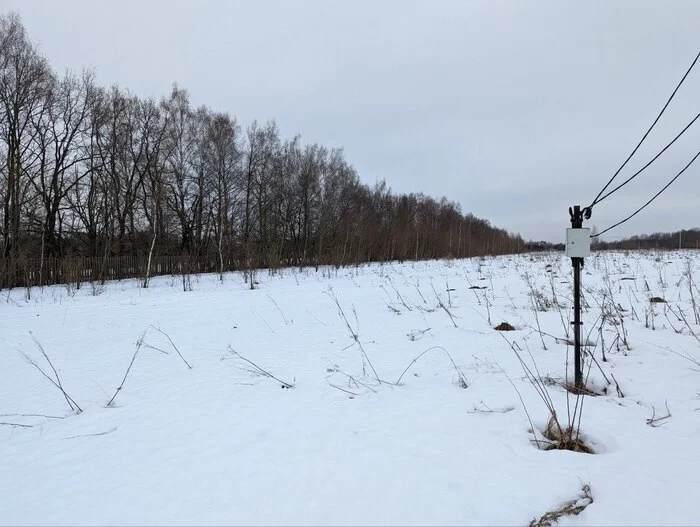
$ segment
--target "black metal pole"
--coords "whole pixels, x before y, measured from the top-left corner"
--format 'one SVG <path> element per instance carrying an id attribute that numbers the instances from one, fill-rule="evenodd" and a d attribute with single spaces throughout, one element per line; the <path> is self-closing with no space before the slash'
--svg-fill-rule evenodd
<path id="1" fill-rule="evenodd" d="M 581 325 L 581 269 L 583 262 L 583 258 L 577 257 L 572 257 L 572 262 L 574 274 L 574 361 L 575 365 L 574 382 L 575 389 L 583 389 L 583 380 L 581 362 L 581 337 L 580 333 Z M 579 205 L 573 207 L 573 212 L 570 208 L 571 222 L 572 228 L 582 228 L 583 217 Z"/>
<path id="2" fill-rule="evenodd" d="M 581 258 L 572 258 L 574 271 L 574 359 L 575 365 L 574 384 L 577 389 L 583 388 L 583 383 L 581 363 L 581 344 L 580 340 L 581 314 L 581 300 L 580 296 L 581 278 Z"/>

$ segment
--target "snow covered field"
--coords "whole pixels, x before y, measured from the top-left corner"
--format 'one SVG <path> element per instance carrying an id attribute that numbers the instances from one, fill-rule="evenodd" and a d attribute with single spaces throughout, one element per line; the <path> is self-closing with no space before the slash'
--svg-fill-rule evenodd
<path id="1" fill-rule="evenodd" d="M 700 523 L 696 504 L 700 482 L 700 363 L 700 326 L 696 325 L 686 270 L 689 263 L 700 275 L 699 252 L 672 253 L 599 253 L 586 260 L 584 330 L 597 362 L 587 369 L 589 387 L 602 395 L 584 397 L 580 431 L 596 454 L 538 449 L 532 439 L 541 440 L 550 415 L 513 349 L 541 379 L 564 425 L 577 397 L 564 390 L 571 306 L 571 263 L 559 253 L 463 260 L 376 265 L 339 269 L 288 269 L 273 275 L 259 271 L 257 289 L 250 291 L 241 274 L 193 276 L 193 291 L 183 292 L 180 277 L 159 277 L 143 290 L 136 280 L 110 283 L 103 289 L 58 287 L 0 292 L 1 367 L 0 387 L 0 524 L 209 524 L 489 524 L 522 525 L 580 496 L 584 485 L 589 485 L 593 502 L 577 516 L 562 516 L 561 525 L 679 525 Z M 84 411 L 72 411 L 67 400 L 25 357 L 55 378 L 37 343 L 46 351 L 68 396 Z M 112 405 L 108 406 L 138 349 L 136 358 Z M 492 328 L 504 321 L 517 330 L 503 333 Z M 649 303 L 656 295 L 668 303 Z"/>

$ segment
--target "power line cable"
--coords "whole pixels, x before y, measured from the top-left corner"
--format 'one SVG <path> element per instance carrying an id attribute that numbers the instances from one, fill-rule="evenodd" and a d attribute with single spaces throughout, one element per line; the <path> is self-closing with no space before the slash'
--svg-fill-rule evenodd
<path id="1" fill-rule="evenodd" d="M 625 218 L 591 237 L 597 237 L 626 222 L 635 216 L 650 204 L 686 171 L 700 155 L 700 150 L 695 155 L 681 171 L 674 177 L 660 190 L 650 199 L 643 205 L 634 212 Z"/>
<path id="2" fill-rule="evenodd" d="M 626 185 L 652 164 L 686 132 L 700 117 L 700 112 L 674 137 L 674 139 L 669 143 L 655 156 L 645 165 L 635 173 L 623 182 L 602 196 L 599 196 L 591 206 L 592 206 L 601 202 L 614 193 Z"/>
<path id="3" fill-rule="evenodd" d="M 590 210 L 598 202 L 600 197 L 607 189 L 622 170 L 627 164 L 637 151 L 660 119 L 679 89 L 694 67 L 700 57 L 700 53 L 699 51 L 695 58 L 665 104 L 660 112 L 649 128 L 627 158 L 617 170 L 596 197 L 588 208 Z"/>

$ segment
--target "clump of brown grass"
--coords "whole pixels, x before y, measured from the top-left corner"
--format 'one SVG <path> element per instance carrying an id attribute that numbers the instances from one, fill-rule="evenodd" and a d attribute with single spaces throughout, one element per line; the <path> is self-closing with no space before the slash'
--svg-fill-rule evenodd
<path id="1" fill-rule="evenodd" d="M 555 415 L 552 415 L 545 430 L 543 432 L 543 436 L 550 442 L 544 445 L 544 450 L 567 450 L 581 453 L 594 454 L 595 452 L 585 441 L 582 437 L 577 427 L 572 426 L 568 426 L 564 429 L 560 424 Z"/>
<path id="2" fill-rule="evenodd" d="M 507 322 L 502 322 L 502 323 L 495 327 L 494 329 L 498 331 L 514 331 L 516 328 Z"/>
<path id="3" fill-rule="evenodd" d="M 596 392 L 591 390 L 584 386 L 577 386 L 573 383 L 570 382 L 563 385 L 566 390 L 570 393 L 577 395 L 584 395 L 596 397 L 602 395 L 602 394 Z"/>

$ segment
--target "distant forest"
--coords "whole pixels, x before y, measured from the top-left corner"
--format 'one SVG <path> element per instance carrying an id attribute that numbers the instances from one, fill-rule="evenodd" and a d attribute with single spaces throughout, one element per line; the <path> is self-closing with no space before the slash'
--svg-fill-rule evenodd
<path id="1" fill-rule="evenodd" d="M 637 235 L 617 241 L 603 241 L 593 244 L 596 249 L 621 249 L 625 250 L 640 249 L 696 249 L 700 248 L 700 227 L 687 230 L 683 230 L 669 233 L 660 233 Z"/>
<path id="2" fill-rule="evenodd" d="M 344 265 L 362 262 L 471 256 L 520 252 L 527 249 L 523 239 L 461 210 L 459 203 L 418 194 L 394 195 L 385 183 L 363 184 L 341 149 L 303 143 L 300 137 L 281 138 L 275 122 L 253 122 L 243 129 L 234 116 L 191 104 L 187 91 L 174 84 L 171 93 L 159 99 L 139 97 L 121 87 L 100 87 L 90 71 L 58 75 L 28 36 L 18 15 L 0 15 L 0 287 L 141 276 L 146 287 L 151 274 L 213 272 L 325 264 Z"/>
<path id="3" fill-rule="evenodd" d="M 635 250 L 658 249 L 668 250 L 683 249 L 700 249 L 700 227 L 673 232 L 636 235 L 616 241 L 606 241 L 593 238 L 591 248 L 595 250 Z M 525 251 L 540 251 L 559 250 L 564 251 L 565 243 L 554 243 L 543 241 L 530 241 L 525 243 Z"/>

